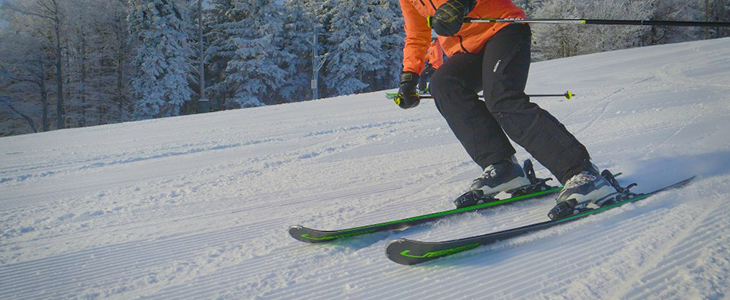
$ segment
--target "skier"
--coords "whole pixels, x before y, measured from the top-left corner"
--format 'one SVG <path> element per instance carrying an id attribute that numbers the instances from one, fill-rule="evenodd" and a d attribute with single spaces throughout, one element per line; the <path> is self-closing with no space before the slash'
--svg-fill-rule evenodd
<path id="1" fill-rule="evenodd" d="M 524 92 L 530 63 L 531 31 L 529 25 L 516 23 L 463 23 L 464 18 L 526 18 L 525 13 L 510 0 L 399 0 L 405 22 L 405 40 L 403 66 L 396 103 L 403 109 L 415 107 L 421 102 L 416 90 L 419 74 L 423 71 L 425 55 L 431 36 L 431 27 L 437 33 L 440 44 L 449 58 L 433 75 L 430 89 L 438 109 L 471 158 L 483 169 L 482 175 L 474 180 L 469 189 L 483 191 L 486 196 L 528 185 L 530 181 L 514 156 L 515 152 L 508 137 L 524 148 L 565 186 L 556 201 L 574 207 L 579 204 L 594 204 L 599 206 L 617 192 L 599 173 L 585 148 L 555 117 L 532 102 Z M 483 89 L 485 102 L 480 101 L 477 93 Z"/>
<path id="2" fill-rule="evenodd" d="M 433 38 L 427 52 L 425 67 L 420 76 L 418 84 L 418 88 L 421 93 L 429 93 L 428 84 L 430 77 L 436 69 L 437 70 L 443 63 L 443 51 L 441 47 L 437 38 Z"/>

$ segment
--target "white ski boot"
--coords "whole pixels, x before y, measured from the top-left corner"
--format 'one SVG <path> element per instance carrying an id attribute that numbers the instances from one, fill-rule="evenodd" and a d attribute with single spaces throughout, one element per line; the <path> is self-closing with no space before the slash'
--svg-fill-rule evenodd
<path id="1" fill-rule="evenodd" d="M 503 160 L 494 164 L 487 166 L 481 176 L 475 179 L 472 183 L 469 189 L 473 191 L 480 190 L 486 195 L 492 195 L 501 192 L 505 192 L 526 186 L 531 184 L 524 171 L 513 155 L 511 158 Z"/>
<path id="2" fill-rule="evenodd" d="M 549 215 L 551 219 L 563 218 L 572 215 L 574 211 L 584 209 L 596 208 L 613 201 L 618 192 L 616 188 L 598 172 L 593 164 L 591 168 L 571 177 L 565 184 L 563 189 L 556 198 L 557 204 L 551 211 Z"/>

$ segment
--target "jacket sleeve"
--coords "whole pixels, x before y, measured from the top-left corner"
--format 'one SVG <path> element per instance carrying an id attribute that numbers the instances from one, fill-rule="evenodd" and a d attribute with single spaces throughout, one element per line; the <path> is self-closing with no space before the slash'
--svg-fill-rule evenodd
<path id="1" fill-rule="evenodd" d="M 404 26 L 406 34 L 403 52 L 404 56 L 403 61 L 403 71 L 411 71 L 420 74 L 424 67 L 427 52 L 431 38 L 431 30 L 428 25 L 426 18 L 420 15 L 412 3 L 407 0 L 399 0 L 405 23 Z"/>

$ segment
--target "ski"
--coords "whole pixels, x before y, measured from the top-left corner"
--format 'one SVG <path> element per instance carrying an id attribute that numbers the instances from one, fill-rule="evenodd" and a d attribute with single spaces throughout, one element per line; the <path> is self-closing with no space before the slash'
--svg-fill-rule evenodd
<path id="1" fill-rule="evenodd" d="M 453 201 L 458 208 L 423 215 L 380 223 L 350 228 L 335 230 L 321 230 L 309 228 L 299 225 L 289 226 L 289 233 L 294 239 L 308 243 L 324 243 L 346 238 L 385 231 L 405 229 L 412 226 L 436 221 L 443 218 L 464 213 L 490 209 L 499 206 L 516 202 L 529 200 L 560 192 L 563 187 L 552 187 L 545 183 L 551 179 L 537 179 L 532 163 L 529 159 L 524 162 L 524 170 L 532 185 L 512 191 L 512 197 L 499 200 L 489 195 L 484 195 L 478 191 L 466 192 Z"/>
<path id="2" fill-rule="evenodd" d="M 432 242 L 426 242 L 404 239 L 399 239 L 392 241 L 387 245 L 386 254 L 389 259 L 399 264 L 408 265 L 418 264 L 475 248 L 479 246 L 488 245 L 507 239 L 570 222 L 614 208 L 641 200 L 661 192 L 685 186 L 695 178 L 695 175 L 689 178 L 648 193 L 636 194 L 629 192 L 627 188 L 618 188 L 619 192 L 623 195 L 627 195 L 627 198 L 618 198 L 618 201 L 595 209 L 586 209 L 573 215 L 563 218 L 533 224 L 511 229 L 470 237 L 448 241 Z"/>
<path id="3" fill-rule="evenodd" d="M 542 196 L 552 194 L 560 191 L 563 187 L 553 187 L 546 184 L 550 179 L 538 179 L 535 173 L 532 162 L 528 159 L 524 163 L 524 171 L 531 184 L 508 192 L 512 197 L 500 200 L 491 195 L 486 195 L 481 191 L 468 191 L 453 201 L 457 208 L 414 217 L 357 227 L 337 230 L 319 230 L 297 225 L 289 226 L 289 233 L 296 240 L 309 243 L 321 243 L 361 235 L 385 231 L 404 229 L 416 225 L 435 221 L 442 218 L 459 214 L 493 208 L 502 205 L 536 198 Z"/>
<path id="4" fill-rule="evenodd" d="M 379 232 L 393 230 L 404 229 L 416 225 L 435 221 L 443 218 L 449 216 L 492 208 L 505 204 L 528 200 L 555 193 L 560 191 L 563 187 L 556 187 L 547 190 L 510 198 L 483 203 L 468 207 L 449 210 L 408 218 L 358 227 L 335 230 L 318 230 L 298 225 L 290 226 L 289 233 L 293 238 L 303 242 L 314 243 L 330 242 L 338 239 Z"/>

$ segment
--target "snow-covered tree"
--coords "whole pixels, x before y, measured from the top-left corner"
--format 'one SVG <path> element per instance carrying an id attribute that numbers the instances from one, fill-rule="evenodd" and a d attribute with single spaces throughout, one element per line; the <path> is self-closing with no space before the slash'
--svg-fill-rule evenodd
<path id="1" fill-rule="evenodd" d="M 312 25 L 309 14 L 300 1 L 290 0 L 281 5 L 275 1 L 268 4 L 274 6 L 264 9 L 241 9 L 247 7 L 260 7 L 263 3 L 228 0 L 213 0 L 211 9 L 206 12 L 206 40 L 209 44 L 206 53 L 208 95 L 214 107 L 218 109 L 300 101 L 306 98 L 311 75 L 310 54 Z M 261 93 L 247 87 L 249 83 L 261 87 Z M 270 73 L 266 68 L 273 68 L 274 72 Z"/>
<path id="2" fill-rule="evenodd" d="M 138 118 L 164 117 L 193 111 L 198 79 L 198 40 L 191 44 L 194 20 L 186 16 L 197 9 L 197 0 L 0 0 L 0 93 L 4 98 L 0 110 L 0 135 L 32 132 L 29 120 L 38 125 L 37 131 L 118 122 Z M 213 110 L 299 101 L 311 98 L 313 29 L 319 34 L 318 56 L 328 54 L 325 66 L 320 72 L 318 88 L 322 97 L 392 88 L 396 86 L 402 63 L 403 23 L 398 0 L 205 0 L 204 21 L 206 95 Z M 547 59 L 640 46 L 728 36 L 730 30 L 722 28 L 647 26 L 554 25 L 534 24 L 534 58 Z M 693 1 L 671 0 L 584 0 L 514 0 L 533 18 L 596 18 L 730 22 L 730 2 L 726 0 Z"/>
<path id="3" fill-rule="evenodd" d="M 584 38 L 591 37 L 595 37 L 592 39 L 585 39 L 580 48 L 581 53 L 590 53 L 610 51 L 635 47 L 645 45 L 645 41 L 651 29 L 649 26 L 591 26 L 581 33 Z M 650 1 L 618 0 L 612 0 L 610 1 L 592 1 L 583 3 L 582 11 L 584 11 L 583 17 L 588 18 L 590 13 L 591 18 L 616 19 L 649 20 L 653 12 L 653 8 Z"/>
<path id="4" fill-rule="evenodd" d="M 178 9 L 172 0 L 130 0 L 130 11 L 128 19 L 131 39 L 137 43 L 134 49 L 135 56 L 134 65 L 136 69 L 131 81 L 131 85 L 135 101 L 134 118 L 141 119 L 173 116 L 179 115 L 183 105 L 191 99 L 192 92 L 188 80 L 193 69 L 192 60 L 192 47 L 189 40 L 190 24 L 185 12 Z"/>
<path id="5" fill-rule="evenodd" d="M 279 89 L 279 93 L 280 102 L 295 102 L 310 99 L 312 68 L 311 47 L 313 25 L 312 27 L 313 16 L 310 14 L 301 0 L 289 0 L 285 3 L 284 34 L 281 47 L 281 51 L 290 55 L 290 60 L 281 67 L 287 72 L 283 84 Z"/>
<path id="6" fill-rule="evenodd" d="M 228 87 L 226 83 L 226 79 L 227 73 L 225 72 L 228 63 L 232 58 L 235 52 L 235 46 L 231 41 L 227 28 L 237 20 L 241 20 L 240 12 L 236 11 L 232 0 L 212 0 L 207 3 L 212 7 L 204 11 L 204 19 L 205 29 L 204 38 L 206 42 L 205 56 L 206 72 L 206 93 L 207 97 L 211 102 L 211 109 L 216 110 L 225 109 L 227 100 L 232 97 L 233 93 Z"/>
<path id="7" fill-rule="evenodd" d="M 654 13 L 651 19 L 662 20 L 705 21 L 705 10 L 704 1 L 693 1 L 669 0 L 654 0 L 652 3 L 654 7 Z M 695 27 L 659 27 L 653 29 L 652 44 L 662 44 L 680 42 L 704 37 L 705 32 L 703 28 Z"/>
<path id="8" fill-rule="evenodd" d="M 539 60 L 573 56 L 578 54 L 578 48 L 580 41 L 578 35 L 579 28 L 574 25 L 560 24 L 555 25 L 541 26 L 537 25 L 531 27 L 536 45 L 533 49 L 533 55 Z M 536 10 L 534 18 L 579 18 L 581 14 L 575 6 L 573 0 L 550 0 L 543 6 Z"/>
<path id="9" fill-rule="evenodd" d="M 231 42 L 236 48 L 232 58 L 227 65 L 227 73 L 226 84 L 234 90 L 233 100 L 242 107 L 260 106 L 265 104 L 271 95 L 276 92 L 276 88 L 282 83 L 286 72 L 275 63 L 281 61 L 284 54 L 276 48 L 277 40 L 283 31 L 283 22 L 275 1 L 265 0 L 239 0 L 234 3 L 237 13 L 242 18 L 232 23 L 226 28 Z"/>
<path id="10" fill-rule="evenodd" d="M 376 11 L 376 17 L 380 24 L 380 26 L 377 31 L 381 44 L 381 56 L 379 56 L 385 67 L 382 71 L 377 72 L 375 89 L 387 89 L 396 87 L 398 85 L 399 75 L 402 70 L 403 52 L 405 33 L 403 29 L 404 24 L 398 0 L 380 0 Z"/>
<path id="11" fill-rule="evenodd" d="M 329 5 L 335 9 L 328 11 L 330 23 L 327 40 L 329 53 L 328 61 L 325 67 L 325 86 L 337 95 L 348 94 L 372 90 L 372 85 L 377 77 L 377 72 L 385 71 L 387 62 L 382 59 L 382 41 L 379 35 L 380 23 L 375 16 L 378 10 L 378 0 L 360 0 L 343 2 L 334 0 L 329 0 L 324 3 L 335 1 L 338 5 Z"/>
<path id="12" fill-rule="evenodd" d="M 721 22 L 730 22 L 730 1 L 726 0 L 711 0 L 709 10 L 711 12 L 709 18 L 710 21 Z M 716 28 L 711 28 L 714 37 L 718 38 L 730 36 L 730 29 L 721 27 Z"/>
<path id="13" fill-rule="evenodd" d="M 584 26 L 568 25 L 544 25 L 532 27 L 535 39 L 538 45 L 536 49 L 540 59 L 548 59 L 628 48 L 643 45 L 651 29 L 646 26 L 613 26 L 591 25 Z M 653 9 L 650 1 L 616 0 L 583 1 L 565 0 L 548 0 L 535 13 L 535 18 L 578 18 L 601 19 L 632 19 L 645 20 L 651 17 Z"/>
<path id="14" fill-rule="evenodd" d="M 290 12 L 287 8 L 278 1 L 266 0 L 239 0 L 234 3 L 237 14 L 242 18 L 230 24 L 225 28 L 236 51 L 227 65 L 226 85 L 234 91 L 233 99 L 242 107 L 256 106 L 290 101 L 281 97 L 282 93 L 290 96 L 291 92 L 287 87 L 287 80 L 291 79 L 290 74 L 296 70 L 297 54 L 292 52 L 290 47 L 285 46 L 290 42 L 287 33 L 287 18 Z M 292 29 L 297 30 L 296 24 Z"/>

